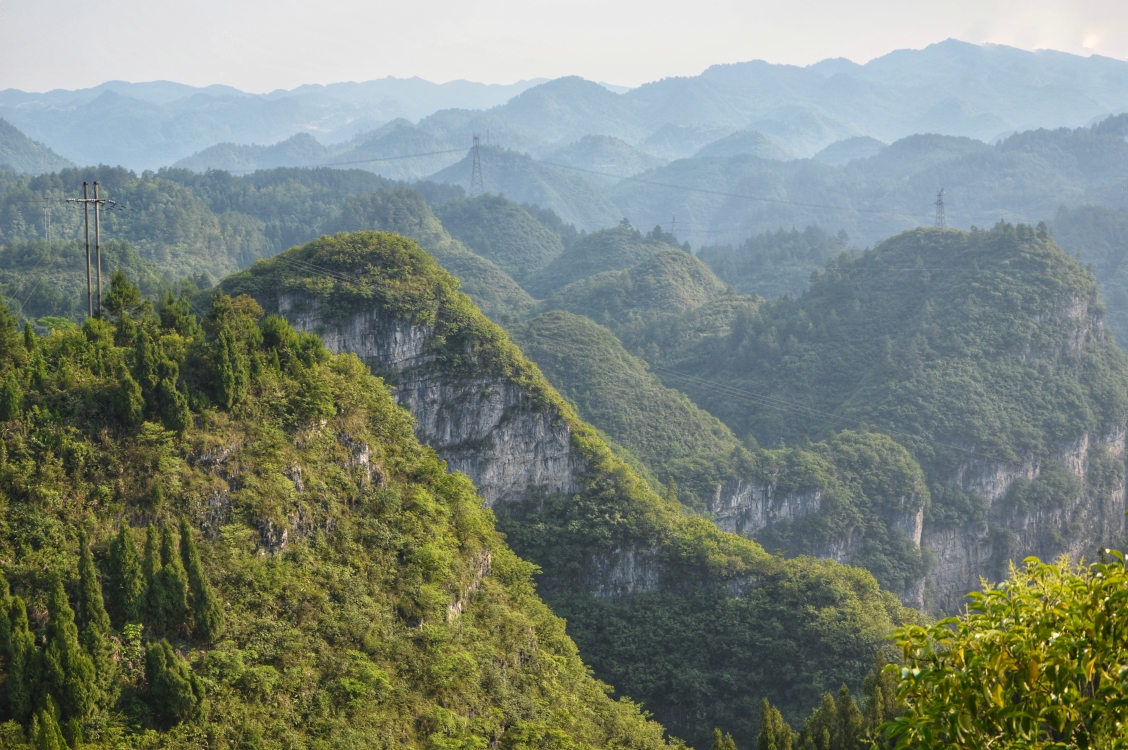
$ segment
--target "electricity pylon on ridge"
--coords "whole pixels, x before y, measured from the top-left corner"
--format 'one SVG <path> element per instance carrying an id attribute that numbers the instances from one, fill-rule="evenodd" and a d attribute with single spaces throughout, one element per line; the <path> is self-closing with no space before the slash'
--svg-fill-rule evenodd
<path id="1" fill-rule="evenodd" d="M 484 182 L 481 169 L 480 154 L 480 139 L 478 134 L 473 134 L 472 161 L 472 171 L 470 183 L 470 197 L 477 197 L 485 194 Z"/>
<path id="2" fill-rule="evenodd" d="M 945 228 L 946 224 L 944 193 L 944 188 L 940 188 L 937 193 L 937 198 L 934 204 L 936 212 L 935 217 L 935 226 L 938 228 Z"/>

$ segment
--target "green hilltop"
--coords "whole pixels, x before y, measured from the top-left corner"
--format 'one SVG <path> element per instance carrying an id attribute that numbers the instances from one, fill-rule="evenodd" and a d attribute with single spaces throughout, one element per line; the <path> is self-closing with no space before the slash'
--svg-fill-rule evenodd
<path id="1" fill-rule="evenodd" d="M 388 234 L 362 233 L 324 238 L 257 264 L 223 282 L 224 292 L 254 296 L 269 310 L 285 295 L 299 295 L 342 324 L 360 312 L 434 328 L 424 368 L 428 377 L 475 384 L 488 377 L 518 385 L 533 407 L 569 424 L 573 450 L 585 466 L 576 495 L 558 494 L 495 507 L 500 527 L 517 553 L 539 566 L 538 588 L 551 607 L 568 621 L 569 632 L 598 678 L 614 677 L 616 692 L 642 702 L 674 734 L 701 746 L 716 725 L 725 725 L 742 744 L 753 743 L 757 729 L 756 707 L 766 695 L 797 722 L 826 692 L 846 683 L 858 688 L 883 638 L 895 624 L 912 616 L 864 570 L 808 558 L 788 560 L 768 554 L 752 541 L 718 530 L 711 522 L 685 513 L 676 501 L 659 495 L 569 406 L 499 328 L 483 316 L 457 288 L 457 282 L 413 244 Z M 615 560 L 637 559 L 655 567 L 656 585 L 629 596 L 596 596 L 591 579 Z"/>
<path id="2" fill-rule="evenodd" d="M 657 747 L 663 730 L 590 677 L 561 621 L 537 598 L 531 576 L 536 569 L 510 552 L 468 480 L 447 473 L 436 455 L 413 439 L 410 416 L 396 406 L 385 386 L 354 356 L 329 354 L 315 336 L 299 333 L 246 297 L 216 296 L 200 323 L 183 300 L 165 298 L 156 310 L 119 274 L 107 299 L 108 319 L 61 327 L 45 338 L 19 332 L 7 309 L 0 311 L 0 420 L 0 500 L 6 520 L 0 532 L 0 671 L 0 742 L 5 748 L 84 747 L 279 747 L 340 748 L 574 744 L 578 746 Z M 388 238 L 381 245 L 411 263 L 383 269 L 390 274 L 441 273 L 411 241 Z"/>

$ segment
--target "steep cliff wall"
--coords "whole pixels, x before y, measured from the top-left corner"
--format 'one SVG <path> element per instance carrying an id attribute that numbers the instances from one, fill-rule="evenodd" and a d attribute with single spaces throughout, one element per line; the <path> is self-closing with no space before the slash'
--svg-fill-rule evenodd
<path id="1" fill-rule="evenodd" d="M 316 300 L 294 295 L 279 295 L 277 310 L 298 330 L 317 333 L 330 351 L 355 353 L 379 371 L 390 374 L 396 401 L 414 415 L 416 437 L 439 452 L 451 469 L 467 474 L 489 504 L 519 500 L 530 490 L 575 493 L 583 462 L 572 452 L 570 428 L 552 408 L 537 407 L 519 385 L 502 376 L 482 377 L 452 375 L 430 365 L 434 359 L 427 347 L 435 333 L 433 326 L 418 325 L 371 310 L 361 311 L 339 321 L 330 321 Z"/>

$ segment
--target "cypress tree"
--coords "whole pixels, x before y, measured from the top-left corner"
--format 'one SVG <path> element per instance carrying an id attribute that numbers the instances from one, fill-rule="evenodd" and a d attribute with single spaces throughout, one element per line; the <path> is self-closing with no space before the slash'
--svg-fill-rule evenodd
<path id="1" fill-rule="evenodd" d="M 147 586 L 151 586 L 161 569 L 160 542 L 158 529 L 150 523 L 146 529 L 146 539 L 144 548 L 143 571 Z"/>
<path id="2" fill-rule="evenodd" d="M 180 522 L 180 551 L 189 586 L 190 601 L 194 622 L 194 635 L 203 642 L 213 643 L 222 635 L 224 628 L 224 614 L 222 606 L 211 587 L 202 566 L 198 550 L 194 541 L 191 527 L 183 517 Z"/>
<path id="3" fill-rule="evenodd" d="M 188 400 L 184 393 L 177 389 L 175 377 L 166 377 L 161 380 L 158 387 L 158 404 L 160 416 L 166 428 L 182 434 L 192 423 Z"/>
<path id="4" fill-rule="evenodd" d="M 159 383 L 158 367 L 160 358 L 157 348 L 146 329 L 141 328 L 135 338 L 134 345 L 134 363 L 133 372 L 134 378 L 140 387 L 148 412 L 155 412 L 157 405 L 157 387 Z"/>
<path id="5" fill-rule="evenodd" d="M 35 646 L 34 635 L 30 630 L 26 607 L 20 596 L 13 596 L 7 617 L 10 623 L 12 656 L 8 664 L 8 678 L 4 684 L 4 695 L 8 716 L 22 724 L 27 722 L 32 716 L 32 711 L 37 701 L 37 694 L 41 689 L 42 664 L 40 651 Z"/>
<path id="6" fill-rule="evenodd" d="M 166 523 L 161 526 L 159 547 L 160 569 L 153 575 L 149 585 L 149 602 L 151 623 L 156 630 L 163 632 L 172 632 L 185 623 L 188 611 L 188 593 L 187 578 L 173 534 L 171 526 Z M 147 557 L 149 544 L 147 540 Z"/>
<path id="7" fill-rule="evenodd" d="M 47 646 L 44 655 L 46 685 L 51 695 L 58 700 L 64 718 L 84 718 L 92 712 L 97 691 L 95 670 L 92 660 L 80 644 L 74 613 L 69 603 L 61 580 L 54 578 L 48 602 Z"/>
<path id="8" fill-rule="evenodd" d="M 862 742 L 864 730 L 864 718 L 846 685 L 842 685 L 840 689 L 837 702 L 838 710 L 838 729 L 839 747 L 843 750 L 851 750 L 862 747 Z"/>
<path id="9" fill-rule="evenodd" d="M 202 683 L 194 674 L 187 663 L 176 654 L 167 640 L 163 640 L 149 644 L 146 654 L 145 676 L 148 686 L 146 699 L 160 725 L 168 728 L 192 716 L 201 705 L 204 695 Z"/>
<path id="10" fill-rule="evenodd" d="M 900 707 L 896 694 L 898 681 L 896 675 L 885 671 L 886 660 L 883 654 L 879 649 L 876 654 L 874 667 L 864 680 L 863 691 L 866 697 L 865 708 L 865 729 L 868 736 L 876 737 L 880 725 L 893 719 L 901 713 Z"/>
<path id="11" fill-rule="evenodd" d="M 677 503 L 677 485 L 673 477 L 671 475 L 668 479 L 666 490 L 666 500 L 671 503 Z"/>
<path id="12" fill-rule="evenodd" d="M 727 733 L 723 734 L 719 728 L 715 728 L 713 735 L 713 742 L 711 750 L 737 750 L 735 743 L 731 735 Z"/>
<path id="13" fill-rule="evenodd" d="M 138 427 L 143 422 L 145 402 L 141 387 L 124 366 L 118 374 L 118 386 L 114 393 L 114 404 L 117 417 L 122 424 L 131 429 Z"/>
<path id="14" fill-rule="evenodd" d="M 109 587 L 111 604 L 121 624 L 142 622 L 147 590 L 146 578 L 141 558 L 137 550 L 133 533 L 127 521 L 123 519 L 119 527 L 119 532 L 111 544 L 109 571 Z"/>
<path id="15" fill-rule="evenodd" d="M 793 741 L 793 731 L 783 718 L 779 710 L 771 705 L 765 697 L 761 705 L 761 713 L 760 730 L 757 740 L 757 750 L 791 750 Z"/>
<path id="16" fill-rule="evenodd" d="M 31 368 L 31 381 L 34 388 L 39 389 L 43 389 L 49 382 L 49 376 L 46 362 L 41 352 L 34 352 Z"/>
<path id="17" fill-rule="evenodd" d="M 118 694 L 117 668 L 112 656 L 110 619 L 104 605 L 101 586 L 85 532 L 80 532 L 80 558 L 79 562 L 80 588 L 81 641 L 91 659 L 95 669 L 98 692 L 96 703 L 106 710 L 116 702 Z"/>
<path id="18" fill-rule="evenodd" d="M 224 408 L 229 409 L 241 402 L 246 394 L 249 378 L 247 358 L 241 352 L 235 334 L 225 326 L 218 331 L 216 357 L 216 381 L 218 401 Z"/>
<path id="19" fill-rule="evenodd" d="M 30 325 L 30 321 L 25 321 L 24 334 L 24 346 L 27 352 L 31 354 L 38 351 L 38 343 L 36 335 Z"/>
<path id="20" fill-rule="evenodd" d="M 22 367 L 26 362 L 27 353 L 21 342 L 16 318 L 11 312 L 6 303 L 0 300 L 0 366 L 9 363 Z"/>
<path id="21" fill-rule="evenodd" d="M 33 728 L 33 738 L 35 750 L 68 750 L 68 746 L 60 727 L 56 713 L 57 709 L 53 710 L 54 707 L 49 705 L 37 713 Z"/>
<path id="22" fill-rule="evenodd" d="M 19 418 L 22 411 L 23 391 L 13 372 L 9 372 L 6 377 L 0 395 L 0 421 L 9 421 Z"/>

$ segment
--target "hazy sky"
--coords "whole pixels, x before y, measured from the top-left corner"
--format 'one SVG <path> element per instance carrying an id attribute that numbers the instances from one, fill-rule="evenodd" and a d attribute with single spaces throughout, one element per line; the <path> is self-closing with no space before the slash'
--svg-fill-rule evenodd
<path id="1" fill-rule="evenodd" d="M 166 79 L 197 85 L 223 82 L 252 92 L 312 83 L 417 76 L 439 82 L 460 78 L 494 83 L 571 74 L 629 86 L 671 75 L 696 75 L 711 64 L 759 59 L 780 63 L 807 64 L 832 56 L 863 62 L 898 48 L 918 48 L 949 37 L 1128 59 L 1128 3 L 1124 0 L 929 0 L 806 0 L 719 0 L 623 2 L 604 0 L 495 0 L 488 2 L 349 0 L 116 0 L 107 3 L 70 0 L 0 0 L 0 87 L 33 90 L 86 87 L 112 79 L 139 81 Z"/>

